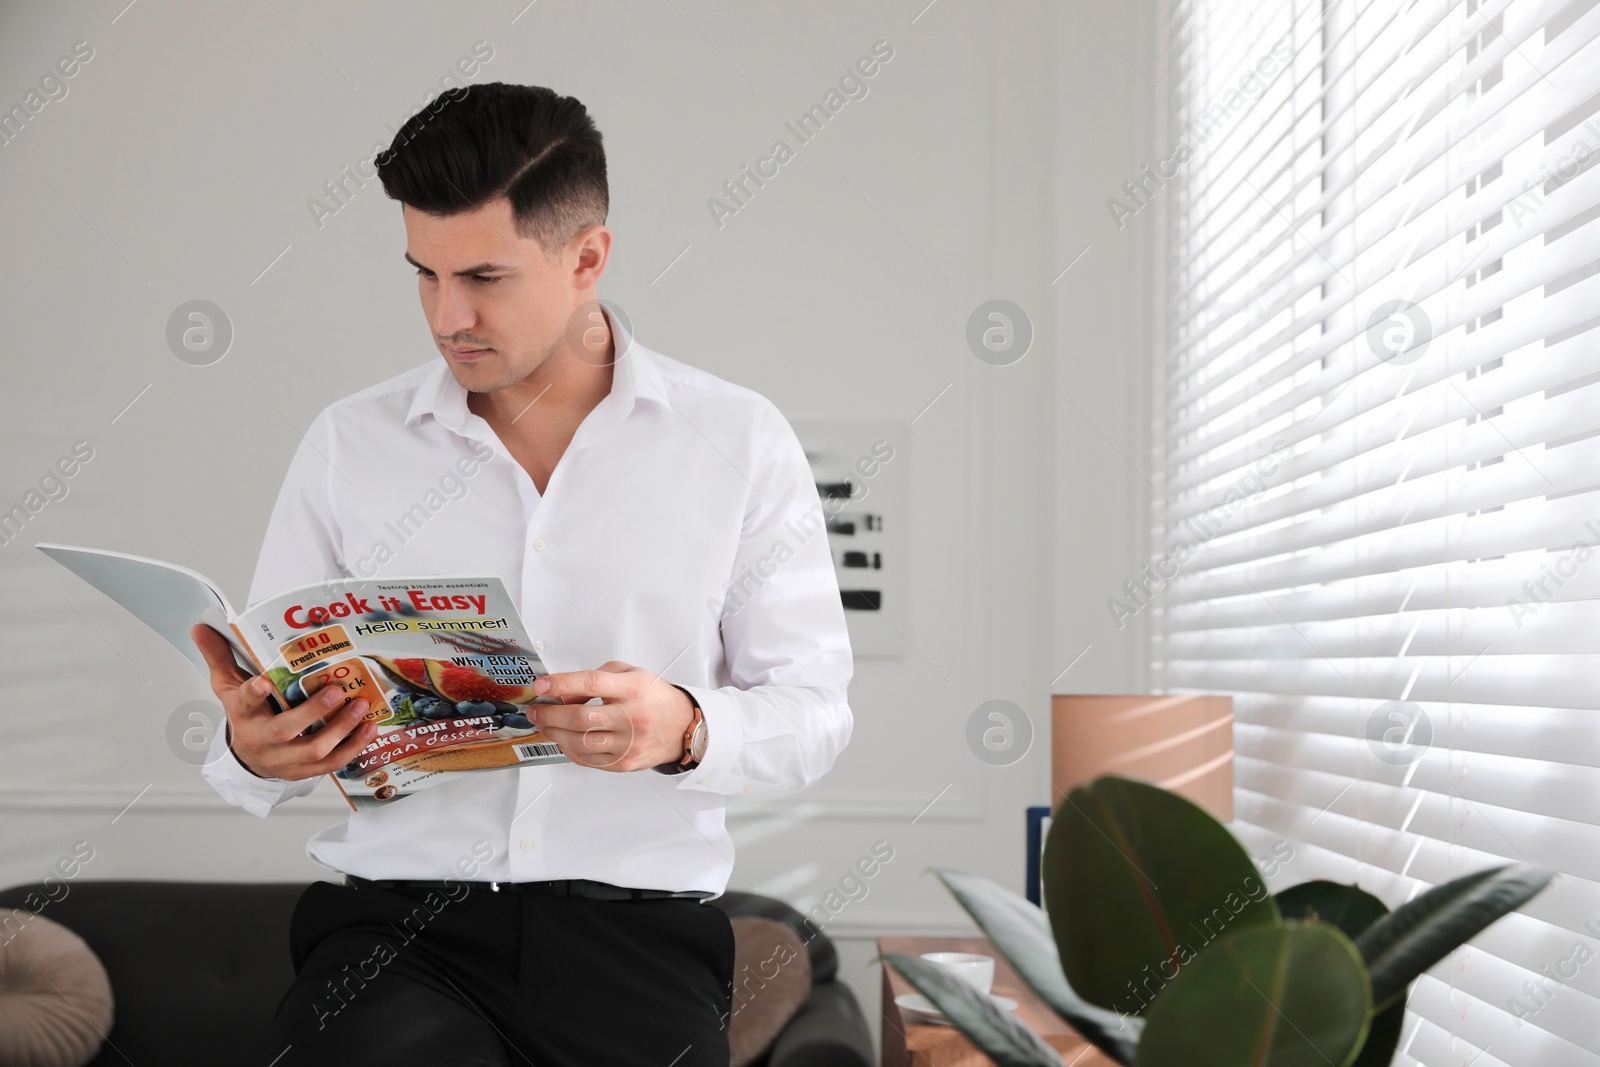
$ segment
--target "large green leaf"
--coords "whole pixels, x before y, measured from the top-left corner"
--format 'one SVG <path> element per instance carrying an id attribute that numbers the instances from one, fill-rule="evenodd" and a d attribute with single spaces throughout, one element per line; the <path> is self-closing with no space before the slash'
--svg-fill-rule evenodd
<path id="1" fill-rule="evenodd" d="M 999 1010 L 989 997 L 926 960 L 898 953 L 887 953 L 883 959 L 903 975 L 946 1016 L 948 1020 L 1000 1067 L 1062 1067 L 1062 1060 L 1041 1038 L 1012 1014 Z"/>
<path id="2" fill-rule="evenodd" d="M 1289 923 L 1234 931 L 1222 936 L 1170 981 L 1148 1011 L 1135 1065 L 1142 1067 L 1346 1067 L 1355 1059 L 1366 1035 L 1371 1001 L 1365 967 L 1349 938 L 1328 923 Z"/>
<path id="3" fill-rule="evenodd" d="M 1354 886 L 1328 881 L 1310 881 L 1281 891 L 1275 896 L 1280 912 L 1285 919 L 1325 922 L 1334 925 L 1353 940 L 1390 911 L 1379 898 Z M 1352 1067 L 1390 1067 L 1402 1029 L 1405 1012 L 1405 1003 L 1399 1002 L 1379 1012 L 1371 1021 L 1367 1037 Z"/>
<path id="4" fill-rule="evenodd" d="M 1044 1002 L 1083 1036 L 1120 1063 L 1132 1065 L 1142 1020 L 1134 1016 L 1125 1016 L 1091 1004 L 1079 997 L 1066 980 L 1048 920 L 1038 906 L 987 879 L 955 871 L 937 870 L 938 876 L 1003 956 Z"/>
<path id="5" fill-rule="evenodd" d="M 1134 1014 L 1142 1013 L 1161 987 L 1213 940 L 1226 932 L 1279 923 L 1278 909 L 1249 856 L 1219 821 L 1186 799 L 1147 784 L 1108 775 L 1071 791 L 1055 812 L 1043 858 L 1046 901 L 1065 976 L 1076 993 L 1094 1005 Z"/>
<path id="6" fill-rule="evenodd" d="M 1354 886 L 1330 881 L 1311 881 L 1282 890 L 1275 896 L 1279 911 L 1284 919 L 1325 922 L 1337 927 L 1350 938 L 1355 939 L 1370 926 L 1389 912 L 1387 906 L 1378 898 Z"/>
<path id="7" fill-rule="evenodd" d="M 1480 871 L 1434 887 L 1370 926 L 1356 941 L 1370 972 L 1374 1001 L 1380 1011 L 1401 1000 L 1409 983 L 1480 931 L 1529 900 L 1549 884 L 1549 878 L 1528 865 L 1516 864 Z"/>

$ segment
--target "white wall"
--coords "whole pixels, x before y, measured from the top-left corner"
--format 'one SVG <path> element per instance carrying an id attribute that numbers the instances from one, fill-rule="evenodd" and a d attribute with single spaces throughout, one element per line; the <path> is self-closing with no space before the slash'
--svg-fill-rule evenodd
<path id="1" fill-rule="evenodd" d="M 54 460 L 85 439 L 95 456 L 0 554 L 5 663 L 0 700 L 0 884 L 31 880 L 82 838 L 96 849 L 83 878 L 310 879 L 326 873 L 304 856 L 304 837 L 341 817 L 326 788 L 262 822 L 223 805 L 167 745 L 168 717 L 209 690 L 180 657 L 29 546 L 38 539 L 84 543 L 172 559 L 211 575 L 242 600 L 271 502 L 301 429 L 327 401 L 434 356 L 404 263 L 399 208 L 371 181 L 319 228 L 306 202 L 421 104 L 440 74 L 481 40 L 495 51 L 476 79 L 545 83 L 586 101 L 607 139 L 616 247 L 601 294 L 625 308 L 646 345 L 767 393 L 792 418 L 915 419 L 908 453 L 912 603 L 888 614 L 906 642 L 899 658 L 860 661 L 852 691 L 856 737 L 833 773 L 806 794 L 735 811 L 741 850 L 733 887 L 763 889 L 809 907 L 880 839 L 896 857 L 828 927 L 846 949 L 846 976 L 875 1004 L 874 935 L 961 930 L 961 917 L 925 869 L 954 865 L 1021 887 L 1023 807 L 1048 799 L 1048 693 L 1129 689 L 1143 681 L 1138 629 L 1112 627 L 1103 603 L 1134 570 L 1144 536 L 1147 315 L 1152 223 L 1148 212 L 1117 231 L 1103 205 L 1151 154 L 1152 24 L 1146 3 L 945 0 L 884 3 L 540 2 L 227 5 L 99 0 L 87 5 L 8 5 L 0 15 L 0 107 L 22 102 L 31 82 L 82 39 L 95 55 L 0 153 L 0 244 L 7 252 L 0 508 L 19 502 Z M 705 201 L 769 146 L 879 39 L 895 57 L 744 209 L 717 228 Z M 167 315 L 194 297 L 222 305 L 237 332 L 229 355 L 209 368 L 182 364 L 164 342 Z M 964 340 L 969 313 L 996 296 L 1022 305 L 1037 331 L 1031 352 L 1009 368 L 980 363 Z M 966 746 L 967 717 L 989 699 L 1016 701 L 1034 725 L 1033 750 L 1011 767 L 982 764 Z"/>

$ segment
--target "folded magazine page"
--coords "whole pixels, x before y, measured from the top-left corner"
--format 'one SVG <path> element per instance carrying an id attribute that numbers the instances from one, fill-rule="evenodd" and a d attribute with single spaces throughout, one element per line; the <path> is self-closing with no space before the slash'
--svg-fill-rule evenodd
<path id="1" fill-rule="evenodd" d="M 554 743 L 538 731 L 534 704 L 554 702 L 534 695 L 533 683 L 547 672 L 500 580 L 493 576 L 339 579 L 298 588 L 261 601 L 243 613 L 235 613 L 216 584 L 187 568 L 121 553 L 44 543 L 37 547 L 131 611 L 204 671 L 206 666 L 188 635 L 189 626 L 202 621 L 226 635 L 250 670 L 270 678 L 284 708 L 296 706 L 331 684 L 346 693 L 331 715 L 359 696 L 370 702 L 366 718 L 378 724 L 377 736 L 350 764 L 330 776 L 355 810 L 382 805 L 461 775 L 512 767 L 568 762 Z"/>

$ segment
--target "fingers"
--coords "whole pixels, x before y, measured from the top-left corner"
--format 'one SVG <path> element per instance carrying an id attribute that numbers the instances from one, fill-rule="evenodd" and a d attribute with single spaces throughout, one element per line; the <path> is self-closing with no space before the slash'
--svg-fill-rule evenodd
<path id="1" fill-rule="evenodd" d="M 538 731 L 558 745 L 569 757 L 579 753 L 593 754 L 583 731 L 576 731 L 550 727 L 541 724 Z"/>
<path id="2" fill-rule="evenodd" d="M 345 740 L 335 747 L 329 755 L 308 769 L 307 777 L 317 774 L 332 773 L 344 767 L 357 757 L 371 742 L 376 734 L 375 724 L 366 723 L 349 735 Z"/>
<path id="3" fill-rule="evenodd" d="M 619 700 L 636 692 L 639 684 L 638 675 L 643 674 L 638 669 L 613 660 L 600 669 L 548 674 L 534 683 L 535 693 L 557 697 L 567 703 L 569 698 L 577 697 L 583 700 L 598 696 L 606 700 Z"/>
<path id="4" fill-rule="evenodd" d="M 327 721 L 316 733 L 288 740 L 267 739 L 252 752 L 254 763 L 266 769 L 271 776 L 294 780 L 311 778 L 338 770 L 352 761 L 377 735 L 377 723 L 363 721 L 369 704 L 365 698 L 358 698 Z"/>
<path id="5" fill-rule="evenodd" d="M 270 718 L 271 710 L 265 696 L 272 691 L 270 683 L 264 678 L 251 678 L 242 671 L 235 660 L 232 647 L 218 631 L 206 624 L 197 624 L 190 629 L 190 635 L 209 667 L 209 680 L 214 693 L 221 702 L 231 721 L 240 723 L 252 720 Z"/>
<path id="6" fill-rule="evenodd" d="M 209 669 L 211 686 L 219 696 L 225 690 L 237 687 L 244 677 L 237 665 L 231 645 L 219 632 L 209 625 L 201 623 L 191 627 L 190 635 L 206 662 Z"/>
<path id="7" fill-rule="evenodd" d="M 560 747 L 563 753 L 579 765 L 613 771 L 627 771 L 645 768 L 653 764 L 636 751 L 637 730 L 626 710 L 616 705 L 538 705 L 537 718 L 539 731 Z"/>
<path id="8" fill-rule="evenodd" d="M 276 692 L 270 680 L 263 676 L 253 676 L 236 685 L 231 695 L 232 699 L 224 701 L 225 710 L 229 710 L 235 721 L 257 720 L 270 721 L 276 716 L 276 710 L 267 698 Z"/>
<path id="9" fill-rule="evenodd" d="M 377 723 L 362 721 L 369 705 L 365 698 L 358 698 L 314 734 L 292 743 L 304 761 L 297 769 L 299 777 L 309 777 L 338 770 L 352 761 L 377 733 Z"/>
<path id="10" fill-rule="evenodd" d="M 606 709 L 607 705 L 591 705 L 584 703 L 569 703 L 556 705 L 537 704 L 532 706 L 540 729 L 554 728 L 573 733 L 596 729 L 614 729 L 613 723 L 619 718 L 626 720 L 624 716 L 618 716 Z"/>
<path id="11" fill-rule="evenodd" d="M 270 725 L 273 739 L 282 742 L 290 741 L 317 722 L 328 718 L 348 697 L 338 684 L 328 684 L 295 707 L 276 715 Z M 360 702 L 364 709 L 369 706 L 365 698 L 358 698 L 350 706 Z"/>
<path id="12" fill-rule="evenodd" d="M 541 723 L 538 730 L 564 748 L 592 755 L 607 753 L 618 754 L 626 750 L 625 734 L 598 726 L 587 729 L 566 729 L 551 727 Z"/>
<path id="13" fill-rule="evenodd" d="M 632 758 L 633 746 L 633 735 L 596 727 L 585 730 L 570 730 L 549 727 L 541 722 L 540 732 L 559 746 L 565 755 L 579 765 L 605 770 L 620 771 L 641 769 L 648 765 L 645 761 Z"/>

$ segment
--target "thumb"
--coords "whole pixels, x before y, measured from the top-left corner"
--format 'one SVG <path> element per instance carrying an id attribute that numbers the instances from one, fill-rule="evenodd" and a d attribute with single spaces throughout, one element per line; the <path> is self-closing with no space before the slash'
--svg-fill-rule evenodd
<path id="1" fill-rule="evenodd" d="M 199 623 L 191 628 L 190 635 L 209 667 L 210 681 L 214 690 L 238 686 L 243 679 L 242 673 L 234 659 L 232 647 L 220 633 L 207 624 Z"/>

